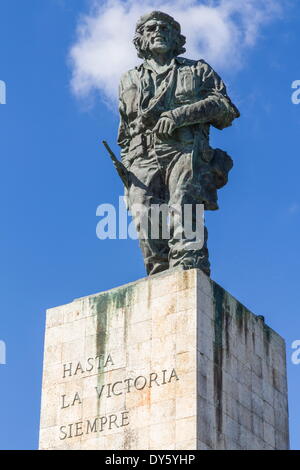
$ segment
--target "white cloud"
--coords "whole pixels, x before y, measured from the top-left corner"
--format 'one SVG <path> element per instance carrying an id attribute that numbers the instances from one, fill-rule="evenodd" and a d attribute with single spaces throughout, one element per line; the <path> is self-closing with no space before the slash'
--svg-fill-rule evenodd
<path id="1" fill-rule="evenodd" d="M 186 52 L 184 56 L 195 59 L 203 58 L 219 71 L 233 67 L 240 68 L 243 62 L 243 56 L 247 48 L 254 46 L 260 35 L 261 28 L 266 24 L 281 14 L 283 4 L 285 0 L 205 0 L 201 2 L 194 0 L 147 0 L 143 1 L 133 0 L 109 0 L 105 2 L 97 0 L 92 0 L 90 12 L 79 19 L 76 43 L 72 47 L 70 53 L 72 68 L 72 79 L 71 84 L 73 92 L 80 97 L 87 97 L 91 92 L 99 91 L 103 99 L 110 101 L 116 99 L 119 79 L 122 73 L 135 66 L 138 62 L 135 49 L 132 43 L 135 25 L 138 18 L 147 12 L 154 10 L 160 10 L 170 14 L 181 23 L 183 33 L 187 38 Z"/>

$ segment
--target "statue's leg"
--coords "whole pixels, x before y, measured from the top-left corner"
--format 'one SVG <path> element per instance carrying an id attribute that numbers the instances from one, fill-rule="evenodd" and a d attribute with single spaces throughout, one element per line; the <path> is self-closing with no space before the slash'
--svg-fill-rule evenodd
<path id="1" fill-rule="evenodd" d="M 162 176 L 155 159 L 139 159 L 135 160 L 130 168 L 132 175 L 132 183 L 128 191 L 128 205 L 134 220 L 137 233 L 138 234 L 140 247 L 143 255 L 145 267 L 148 275 L 156 274 L 169 268 L 169 263 L 168 259 L 169 251 L 168 240 L 161 237 L 162 226 L 161 225 L 162 221 L 161 217 L 158 218 L 159 222 L 158 233 L 159 237 L 154 237 L 158 234 L 152 230 L 151 219 L 152 215 L 151 208 L 154 205 L 159 206 L 163 203 L 166 203 L 165 185 L 162 179 Z"/>
<path id="2" fill-rule="evenodd" d="M 200 244 L 196 236 L 192 237 L 185 232 L 187 225 L 187 220 L 184 220 L 185 206 L 189 205 L 188 213 L 190 217 L 189 226 L 197 234 L 196 224 L 204 224 L 201 214 L 202 194 L 201 180 L 197 182 L 193 176 L 192 167 L 192 153 L 181 153 L 176 156 L 169 169 L 168 174 L 168 183 L 170 196 L 169 205 L 173 207 L 181 212 L 181 218 L 171 217 L 171 237 L 169 241 L 170 252 L 169 253 L 169 263 L 170 267 L 181 266 L 186 269 L 197 268 L 210 275 L 210 270 L 209 255 L 207 245 L 208 232 L 205 226 L 202 232 L 203 238 Z"/>

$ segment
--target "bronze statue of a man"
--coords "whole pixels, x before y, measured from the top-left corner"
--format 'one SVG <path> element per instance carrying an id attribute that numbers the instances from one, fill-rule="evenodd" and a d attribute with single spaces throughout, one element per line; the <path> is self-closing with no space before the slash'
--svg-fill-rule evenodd
<path id="1" fill-rule="evenodd" d="M 229 126 L 239 113 L 227 94 L 225 85 L 212 68 L 203 60 L 191 60 L 177 56 L 185 52 L 185 38 L 181 33 L 180 25 L 170 16 L 162 12 L 155 11 L 142 17 L 137 23 L 134 42 L 139 57 L 145 59 L 141 65 L 125 73 L 121 79 L 119 97 L 120 124 L 118 142 L 121 148 L 121 160 L 131 176 L 129 185 L 126 190 L 129 209 L 135 204 L 142 204 L 151 222 L 151 205 L 167 204 L 171 206 L 182 207 L 189 203 L 193 209 L 192 216 L 195 221 L 197 205 L 203 204 L 205 210 L 217 210 L 217 190 L 227 183 L 228 173 L 232 167 L 232 160 L 226 153 L 218 149 L 212 149 L 209 145 L 209 133 L 211 125 L 221 130 Z M 202 247 L 197 249 L 190 249 L 191 240 L 184 237 L 177 237 L 178 227 L 175 229 L 170 219 L 170 239 L 148 237 L 144 237 L 138 213 L 135 220 L 147 273 L 151 275 L 175 266 L 181 265 L 184 269 L 199 268 L 209 275 L 210 271 L 207 246 L 207 228 Z"/>

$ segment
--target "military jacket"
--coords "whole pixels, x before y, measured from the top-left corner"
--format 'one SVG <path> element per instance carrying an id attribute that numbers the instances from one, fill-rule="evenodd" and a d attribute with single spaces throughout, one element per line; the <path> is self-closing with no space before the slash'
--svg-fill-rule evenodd
<path id="1" fill-rule="evenodd" d="M 139 66 L 129 71 L 122 76 L 119 89 L 119 103 L 120 121 L 118 137 L 118 143 L 121 147 L 121 156 L 124 161 L 131 155 L 140 141 L 140 135 L 149 135 L 160 117 L 170 117 L 175 122 L 176 128 L 169 143 L 176 145 L 192 143 L 196 131 L 203 139 L 208 141 L 210 124 L 219 129 L 230 126 L 233 120 L 239 116 L 239 111 L 227 95 L 225 84 L 214 70 L 203 60 L 196 61 L 178 57 L 172 61 L 168 70 L 162 74 L 156 74 L 146 61 Z"/>

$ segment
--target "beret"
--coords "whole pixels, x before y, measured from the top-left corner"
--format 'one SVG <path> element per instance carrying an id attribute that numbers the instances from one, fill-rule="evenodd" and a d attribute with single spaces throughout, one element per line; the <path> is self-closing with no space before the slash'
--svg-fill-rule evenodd
<path id="1" fill-rule="evenodd" d="M 180 24 L 176 21 L 175 22 L 174 18 L 167 14 L 163 12 L 159 11 L 151 11 L 153 12 L 143 15 L 138 21 L 136 27 L 136 31 L 140 29 L 146 22 L 152 19 L 164 20 L 168 22 L 169 23 L 180 32 L 181 30 Z"/>

